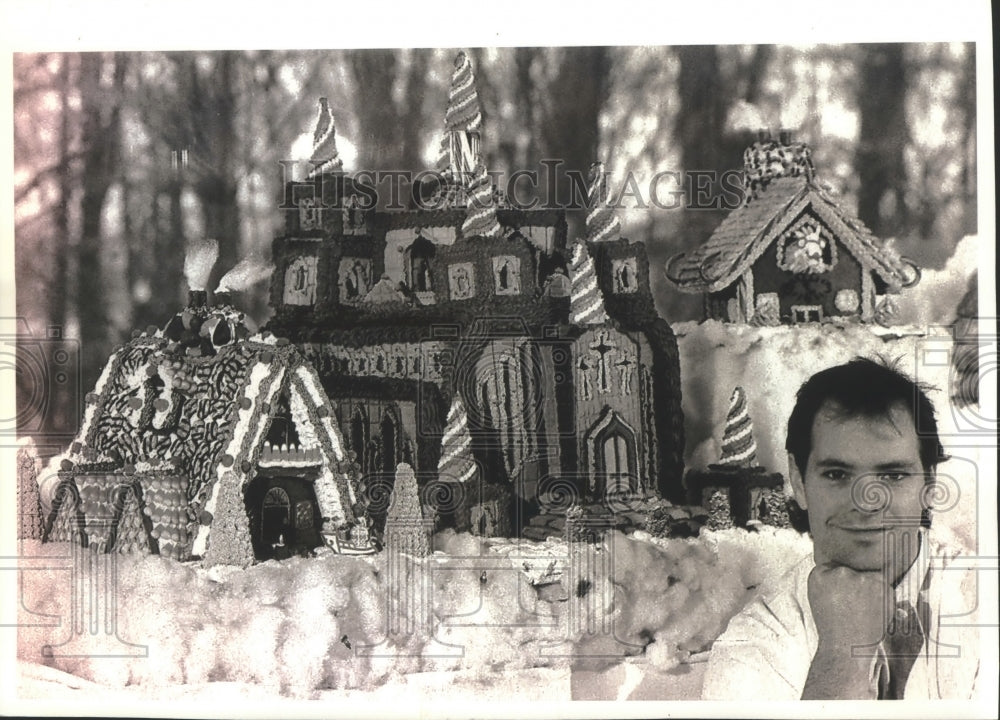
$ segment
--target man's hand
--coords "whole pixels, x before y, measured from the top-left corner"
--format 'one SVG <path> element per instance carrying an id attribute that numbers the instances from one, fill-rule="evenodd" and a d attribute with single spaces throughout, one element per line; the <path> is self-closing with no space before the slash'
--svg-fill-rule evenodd
<path id="1" fill-rule="evenodd" d="M 819 639 L 818 645 L 802 695 L 803 699 L 865 699 L 874 697 L 870 674 L 871 664 L 876 645 L 883 639 L 891 613 L 892 591 L 880 572 L 861 572 L 839 565 L 818 565 L 811 571 L 808 581 L 808 596 Z M 859 649 L 858 657 L 854 656 L 853 648 Z"/>

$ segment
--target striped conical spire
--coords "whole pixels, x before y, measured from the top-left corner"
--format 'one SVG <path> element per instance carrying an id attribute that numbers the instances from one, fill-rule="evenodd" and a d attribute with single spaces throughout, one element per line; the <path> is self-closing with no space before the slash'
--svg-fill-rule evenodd
<path id="1" fill-rule="evenodd" d="M 453 145 L 453 133 L 458 131 L 469 132 L 479 132 L 482 126 L 482 112 L 471 62 L 465 52 L 459 52 L 456 57 L 445 118 L 445 132 L 442 138 L 438 170 L 448 176 L 459 170 L 457 159 L 452 154 L 458 150 Z"/>
<path id="2" fill-rule="evenodd" d="M 752 467 L 756 461 L 756 443 L 753 436 L 751 419 L 749 415 L 745 392 L 740 386 L 736 386 L 731 396 L 722 445 L 720 464 L 738 467 Z"/>
<path id="3" fill-rule="evenodd" d="M 587 241 L 596 242 L 614 239 L 620 234 L 621 228 L 619 219 L 614 211 L 608 204 L 606 180 L 603 163 L 597 162 L 590 167 L 590 185 L 588 193 L 588 205 L 589 211 L 586 221 Z"/>
<path id="4" fill-rule="evenodd" d="M 459 130 L 474 131 L 480 129 L 482 122 L 481 110 L 471 62 L 465 52 L 459 52 L 456 57 L 445 120 L 447 130 Z"/>
<path id="5" fill-rule="evenodd" d="M 496 238 L 502 237 L 502 229 L 497 219 L 492 182 L 486 171 L 485 165 L 480 162 L 477 167 L 474 177 L 468 188 L 468 202 L 465 219 L 462 228 L 462 235 L 467 238 L 477 236 Z"/>
<path id="6" fill-rule="evenodd" d="M 336 146 L 336 137 L 335 126 L 332 114 L 329 108 L 327 98 L 321 97 L 319 101 L 319 107 L 316 125 L 314 130 L 313 149 L 310 160 L 313 168 L 307 177 L 312 178 L 322 174 L 339 172 L 343 171 L 343 164 Z"/>
<path id="7" fill-rule="evenodd" d="M 574 324 L 599 324 L 607 321 L 602 295 L 598 286 L 596 273 L 593 261 L 588 252 L 584 243 L 578 241 L 574 248 L 570 267 L 571 289 L 570 312 L 570 322 Z"/>
<path id="8" fill-rule="evenodd" d="M 441 444 L 441 455 L 438 465 L 439 478 L 444 481 L 461 482 L 466 482 L 474 477 L 477 470 L 477 466 L 472 456 L 471 447 L 471 437 L 468 427 L 468 421 L 466 411 L 460 397 L 456 395 L 447 416 L 446 425 Z"/>

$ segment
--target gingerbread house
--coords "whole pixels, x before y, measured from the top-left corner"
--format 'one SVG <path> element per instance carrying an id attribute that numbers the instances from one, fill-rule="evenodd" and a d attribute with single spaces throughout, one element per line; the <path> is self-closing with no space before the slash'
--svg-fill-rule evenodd
<path id="1" fill-rule="evenodd" d="M 744 154 L 744 199 L 740 206 L 731 211 L 703 246 L 667 259 L 666 274 L 682 292 L 703 294 L 706 319 L 767 325 L 830 321 L 891 323 L 897 307 L 893 296 L 919 281 L 919 269 L 873 235 L 863 222 L 849 213 L 816 179 L 809 147 L 802 143 L 793 143 L 790 132 L 782 132 L 777 140 L 764 133 Z"/>
<path id="2" fill-rule="evenodd" d="M 738 385 L 731 396 L 723 434 L 719 463 L 709 464 L 707 469 L 690 469 L 685 479 L 690 503 L 704 507 L 708 513 L 706 525 L 709 529 L 721 529 L 734 526 L 752 527 L 764 524 L 779 526 L 789 526 L 787 500 L 783 491 L 784 480 L 780 473 L 769 473 L 756 462 L 756 444 L 745 391 Z"/>
<path id="3" fill-rule="evenodd" d="M 325 545 L 350 544 L 358 519 L 357 475 L 316 372 L 296 347 L 269 334 L 251 336 L 241 314 L 225 301 L 209 308 L 204 291 L 192 291 L 191 305 L 173 317 L 162 330 L 153 327 L 113 352 L 88 400 L 80 433 L 60 462 L 46 524 L 46 540 L 78 542 L 102 551 L 159 553 L 182 561 L 202 557 L 207 564 L 239 564 L 300 553 Z"/>
<path id="4" fill-rule="evenodd" d="M 551 487 L 570 488 L 559 497 L 583 500 L 625 494 L 682 499 L 683 434 L 677 344 L 670 326 L 655 313 L 644 245 L 621 238 L 618 220 L 606 205 L 603 168 L 593 168 L 588 236 L 570 243 L 563 210 L 513 208 L 487 177 L 480 144 L 481 114 L 470 62 L 463 53 L 456 61 L 442 142 L 441 181 L 425 205 L 402 211 L 379 210 L 340 167 L 327 106 L 321 105 L 311 179 L 288 186 L 285 233 L 274 240 L 270 331 L 290 339 L 317 370 L 370 493 L 386 495 L 400 461 L 413 466 L 422 492 L 440 523 L 485 534 L 514 535 L 552 496 Z"/>

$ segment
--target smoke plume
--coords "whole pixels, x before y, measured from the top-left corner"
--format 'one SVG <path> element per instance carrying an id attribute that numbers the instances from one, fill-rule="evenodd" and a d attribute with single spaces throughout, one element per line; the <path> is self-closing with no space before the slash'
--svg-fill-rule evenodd
<path id="1" fill-rule="evenodd" d="M 205 290 L 207 285 L 210 273 L 218 257 L 219 250 L 217 239 L 203 239 L 190 241 L 185 257 L 183 272 L 190 290 Z"/>

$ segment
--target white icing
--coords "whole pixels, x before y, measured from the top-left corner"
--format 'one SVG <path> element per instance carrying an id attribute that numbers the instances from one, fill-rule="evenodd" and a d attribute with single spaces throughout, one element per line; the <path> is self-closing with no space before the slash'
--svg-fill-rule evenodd
<path id="1" fill-rule="evenodd" d="M 289 406 L 297 435 L 302 448 L 311 449 L 320 445 L 316 427 L 311 423 L 306 402 L 301 394 L 297 384 L 291 383 L 289 389 Z M 302 372 L 296 372 L 297 378 L 302 379 Z M 314 407 L 320 404 L 312 398 Z"/>
<path id="2" fill-rule="evenodd" d="M 157 429 L 162 429 L 174 406 L 173 380 L 176 373 L 174 369 L 168 365 L 164 364 L 158 367 L 158 374 L 163 383 L 163 388 L 159 397 L 167 401 L 167 407 L 162 410 L 154 410 L 152 421 L 152 426 Z"/>
<path id="3" fill-rule="evenodd" d="M 223 475 L 229 472 L 236 474 L 240 481 L 240 488 L 245 480 L 245 474 L 240 467 L 242 458 L 241 450 L 248 435 L 254 434 L 253 448 L 260 444 L 266 427 L 265 416 L 260 410 L 263 402 L 273 403 L 279 390 L 285 369 L 277 359 L 269 363 L 257 362 L 252 368 L 249 379 L 241 396 L 251 400 L 251 405 L 248 409 L 239 408 L 231 439 L 224 452 L 234 459 L 233 465 L 228 468 L 220 464 L 216 469 L 217 478 L 203 508 L 214 516 Z M 192 550 L 194 555 L 204 555 L 211 526 L 203 524 L 199 526 Z M 259 397 L 266 379 L 273 377 L 265 397 Z M 239 403 L 239 397 L 235 399 Z"/>
<path id="4" fill-rule="evenodd" d="M 80 443 L 81 447 L 86 444 L 86 439 L 95 420 L 95 415 L 99 402 L 87 402 L 85 406 L 84 415 L 80 430 L 76 437 L 76 441 Z M 118 350 L 112 354 L 102 371 L 94 388 L 94 394 L 101 395 L 110 378 L 112 370 L 123 350 Z M 83 457 L 79 454 L 73 454 L 69 449 L 65 454 L 52 460 L 60 460 L 66 457 L 78 463 Z M 137 372 L 144 371 L 140 367 Z M 58 462 L 55 467 L 58 469 Z"/>
<path id="5" fill-rule="evenodd" d="M 339 524 L 345 520 L 342 500 L 331 467 L 330 460 L 343 461 L 343 445 L 339 430 L 329 415 L 320 419 L 318 427 L 312 424 L 309 417 L 305 400 L 302 395 L 303 391 L 308 394 L 313 407 L 322 407 L 325 403 L 326 397 L 313 370 L 308 365 L 300 365 L 295 372 L 296 382 L 292 383 L 289 390 L 289 404 L 300 442 L 306 447 L 321 446 L 317 432 L 323 432 L 330 441 L 335 456 L 323 464 L 321 473 L 314 483 L 314 489 L 323 519 L 330 519 Z M 345 477 L 350 503 L 356 502 L 352 483 Z"/>
<path id="6" fill-rule="evenodd" d="M 292 460 L 288 459 L 270 460 L 261 459 L 257 464 L 261 467 L 276 467 L 299 468 L 305 468 L 314 467 L 321 463 L 317 460 Z"/>
<path id="7" fill-rule="evenodd" d="M 319 382 L 318 376 L 310 366 L 302 365 L 296 371 L 296 375 L 317 408 L 325 405 L 327 398 Z M 320 418 L 320 424 L 331 442 L 336 461 L 343 461 L 345 457 L 343 447 L 343 440 L 339 428 L 335 423 L 332 414 L 328 414 L 326 417 Z"/>

